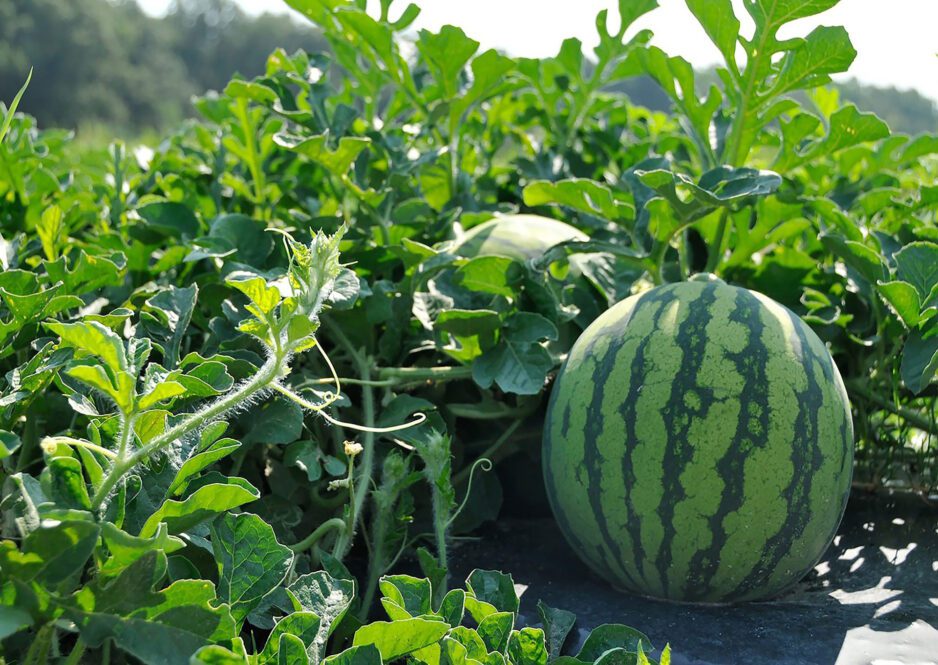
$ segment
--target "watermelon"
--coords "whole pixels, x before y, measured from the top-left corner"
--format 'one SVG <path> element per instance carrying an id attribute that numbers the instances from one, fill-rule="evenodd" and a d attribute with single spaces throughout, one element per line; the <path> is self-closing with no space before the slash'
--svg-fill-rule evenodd
<path id="1" fill-rule="evenodd" d="M 521 261 L 539 258 L 550 248 L 560 243 L 573 240 L 586 241 L 588 237 L 577 229 L 563 222 L 541 216 L 526 214 L 501 215 L 470 229 L 457 244 L 455 251 L 461 256 L 471 257 L 497 255 Z"/>
<path id="2" fill-rule="evenodd" d="M 590 237 L 575 227 L 558 220 L 530 214 L 500 215 L 472 228 L 456 243 L 453 252 L 463 257 L 472 258 L 480 256 L 501 256 L 522 262 L 540 258 L 551 248 L 561 243 L 570 241 L 583 242 L 589 241 Z M 581 312 L 576 318 L 576 325 L 572 330 L 578 331 L 590 323 L 600 311 L 590 296 L 595 290 L 583 273 L 588 272 L 587 265 L 595 255 L 590 253 L 575 253 L 567 257 L 569 272 L 562 278 L 577 288 L 569 295 L 570 303 L 580 308 Z M 564 344 L 564 351 L 569 348 L 569 344 Z"/>
<path id="3" fill-rule="evenodd" d="M 772 598 L 790 588 L 815 566 L 835 535 L 845 508 L 852 478 L 853 426 L 844 383 L 825 345 L 797 315 L 764 295 L 715 280 L 701 280 L 661 286 L 622 301 L 603 314 L 580 336 L 559 374 L 549 402 L 543 441 L 544 476 L 551 508 L 567 540 L 587 564 L 617 587 L 644 595 L 685 602 L 726 603 Z"/>

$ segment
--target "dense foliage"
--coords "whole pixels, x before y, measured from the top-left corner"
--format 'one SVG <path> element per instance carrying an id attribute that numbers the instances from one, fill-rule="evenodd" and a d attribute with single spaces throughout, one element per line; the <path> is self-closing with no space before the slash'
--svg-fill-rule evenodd
<path id="1" fill-rule="evenodd" d="M 42 127 L 78 128 L 82 144 L 107 143 L 118 130 L 122 136 L 152 135 L 195 113 L 189 97 L 211 90 L 221 90 L 235 73 L 250 77 L 262 73 L 264 60 L 273 48 L 321 50 L 325 42 L 314 28 L 282 15 L 247 16 L 233 0 L 173 0 L 165 16 L 151 17 L 142 13 L 133 0 L 9 0 L 0 6 L 0 99 L 10 100 L 31 66 L 39 73 L 22 109 L 38 118 Z M 875 87 L 852 80 L 833 84 L 844 99 L 883 118 L 893 130 L 915 135 L 938 132 L 938 105 L 914 91 Z M 661 111 L 669 107 L 667 98 L 648 76 L 639 76 L 617 82 L 611 89 L 625 93 L 637 104 Z M 719 78 L 708 68 L 697 83 L 706 87 Z"/>
<path id="2" fill-rule="evenodd" d="M 704 270 L 767 294 L 801 314 L 832 350 L 852 396 L 863 480 L 901 482 L 925 493 L 936 483 L 935 373 L 938 368 L 937 138 L 891 135 L 886 125 L 821 87 L 856 55 L 842 28 L 819 28 L 803 39 L 778 40 L 783 25 L 833 6 L 837 0 L 752 1 L 755 35 L 742 39 L 728 0 L 686 0 L 703 28 L 728 59 L 718 87 L 699 98 L 691 65 L 648 44 L 650 33 L 629 30 L 656 2 L 620 1 L 620 17 L 598 16 L 599 45 L 590 56 L 572 39 L 552 59 L 516 59 L 485 50 L 455 26 L 420 33 L 411 50 L 400 39 L 420 10 L 383 0 L 373 16 L 359 0 L 290 0 L 329 40 L 329 54 L 275 51 L 255 80 L 239 79 L 197 103 L 202 120 L 186 124 L 153 149 L 117 145 L 74 163 L 64 131 L 40 131 L 26 115 L 15 118 L 0 146 L 0 315 L 2 510 L 0 637 L 9 658 L 43 663 L 59 653 L 96 662 L 128 653 L 145 662 L 211 662 L 292 662 L 374 643 L 375 650 L 347 651 L 336 660 L 360 658 L 543 663 L 563 642 L 551 628 L 512 630 L 517 603 L 489 601 L 506 579 L 488 575 L 464 597 L 477 640 L 448 589 L 448 544 L 498 514 L 502 493 L 496 462 L 508 495 L 534 476 L 546 389 L 580 328 L 630 294 Z M 463 231 L 498 214 L 520 211 L 560 217 L 588 235 L 525 262 L 498 255 L 464 257 L 453 251 Z M 642 73 L 653 77 L 675 104 L 673 116 L 635 106 L 613 88 Z M 639 652 L 627 629 L 615 627 L 578 661 Z M 363 627 L 379 588 L 394 629 L 381 622 Z M 383 577 L 401 562 L 418 564 L 429 581 Z M 523 473 L 512 476 L 508 459 L 521 456 Z M 790 96 L 809 89 L 809 106 Z M 387 646 L 390 634 L 416 636 Z"/>

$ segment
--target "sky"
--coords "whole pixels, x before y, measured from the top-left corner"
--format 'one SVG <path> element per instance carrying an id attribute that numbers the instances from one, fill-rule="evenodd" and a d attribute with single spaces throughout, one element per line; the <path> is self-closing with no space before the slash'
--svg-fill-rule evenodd
<path id="1" fill-rule="evenodd" d="M 795 22 L 780 33 L 781 37 L 804 35 L 817 25 L 842 25 L 847 28 L 858 55 L 848 75 L 870 84 L 916 90 L 938 102 L 938 0 L 843 0 L 836 7 L 816 17 Z M 615 0 L 418 0 L 423 12 L 414 27 L 436 29 L 447 23 L 459 26 L 486 48 L 499 48 L 515 56 L 540 57 L 555 54 L 564 38 L 575 36 L 591 47 L 596 43 L 595 15 L 604 7 L 614 16 Z M 670 54 L 683 56 L 696 66 L 703 67 L 717 62 L 719 54 L 690 14 L 683 0 L 659 0 L 660 7 L 637 22 L 632 30 L 647 28 L 655 33 L 654 43 Z M 250 13 L 289 11 L 281 0 L 236 0 Z M 139 0 L 147 11 L 157 14 L 165 10 L 170 0 Z M 732 0 L 743 23 L 743 34 L 751 34 L 752 25 L 742 7 L 742 0 Z M 399 0 L 395 5 L 406 6 L 405 0 Z"/>

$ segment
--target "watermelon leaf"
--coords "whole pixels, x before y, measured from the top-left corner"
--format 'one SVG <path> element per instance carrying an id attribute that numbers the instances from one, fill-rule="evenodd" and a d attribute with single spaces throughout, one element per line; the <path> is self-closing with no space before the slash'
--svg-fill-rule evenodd
<path id="1" fill-rule="evenodd" d="M 903 382 L 914 394 L 920 394 L 938 376 L 938 326 L 932 325 L 928 331 L 914 330 L 906 341 L 902 354 L 901 371 Z"/>

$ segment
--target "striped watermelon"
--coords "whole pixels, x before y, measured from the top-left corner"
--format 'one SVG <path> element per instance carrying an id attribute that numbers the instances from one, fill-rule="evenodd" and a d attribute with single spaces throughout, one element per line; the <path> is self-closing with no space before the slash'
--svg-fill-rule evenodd
<path id="1" fill-rule="evenodd" d="M 470 229 L 458 243 L 455 251 L 460 255 L 468 257 L 497 255 L 522 261 L 538 258 L 555 245 L 569 240 L 587 241 L 588 237 L 577 229 L 563 222 L 541 216 L 525 214 L 512 214 L 499 216 Z"/>
<path id="2" fill-rule="evenodd" d="M 579 338 L 560 373 L 549 402 L 543 452 L 545 481 L 552 509 L 567 539 L 587 564 L 618 587 L 646 595 L 682 601 L 721 603 L 769 598 L 780 594 L 813 568 L 831 542 L 843 514 L 852 478 L 853 428 L 844 384 L 825 345 L 794 313 L 765 296 L 713 279 L 662 286 L 621 302 L 602 315 Z"/>

